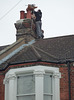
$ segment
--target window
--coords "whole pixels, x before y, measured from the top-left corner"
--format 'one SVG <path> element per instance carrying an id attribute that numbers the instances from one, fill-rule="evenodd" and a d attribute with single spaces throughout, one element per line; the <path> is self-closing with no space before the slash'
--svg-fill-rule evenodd
<path id="1" fill-rule="evenodd" d="M 48 73 L 47 72 L 44 76 L 44 100 L 52 100 L 53 92 L 53 83 L 52 74 Z"/>
<path id="2" fill-rule="evenodd" d="M 11 69 L 6 73 L 4 81 L 5 87 L 5 100 L 60 100 L 60 95 L 59 91 L 60 93 L 59 88 L 60 88 L 59 83 L 60 74 L 59 72 L 59 68 L 53 67 L 42 66 L 38 65 L 40 66 L 27 67 L 14 69 Z"/>
<path id="3" fill-rule="evenodd" d="M 32 74 L 24 74 L 26 75 L 22 74 L 24 75 L 18 75 L 17 78 L 17 100 L 35 100 L 35 76 Z"/>

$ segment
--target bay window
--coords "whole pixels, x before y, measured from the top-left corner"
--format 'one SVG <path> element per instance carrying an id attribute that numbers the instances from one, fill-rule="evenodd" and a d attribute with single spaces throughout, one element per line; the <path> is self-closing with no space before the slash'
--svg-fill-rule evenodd
<path id="1" fill-rule="evenodd" d="M 60 100 L 60 85 L 59 83 L 60 79 L 60 75 L 59 68 L 54 67 L 50 67 L 38 65 L 39 66 L 28 67 L 13 69 L 11 69 L 6 73 L 4 81 L 5 87 L 5 100 Z"/>

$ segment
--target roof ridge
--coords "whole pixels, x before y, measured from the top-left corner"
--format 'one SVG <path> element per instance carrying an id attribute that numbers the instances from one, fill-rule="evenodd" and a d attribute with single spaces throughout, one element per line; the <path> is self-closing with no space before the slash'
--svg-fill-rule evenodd
<path id="1" fill-rule="evenodd" d="M 74 35 L 74 34 L 70 34 L 72 35 L 68 35 L 56 36 L 52 37 L 54 36 L 51 37 L 45 38 L 42 40 L 46 40 L 59 38 L 64 38 L 73 37 Z"/>
<path id="2" fill-rule="evenodd" d="M 23 39 L 19 39 L 19 40 L 8 46 L 2 50 L 0 51 L 0 55 L 1 55 L 12 48 L 18 44 L 22 41 L 23 41 Z"/>
<path id="3" fill-rule="evenodd" d="M 35 46 L 34 45 L 35 48 L 42 52 L 55 59 L 59 60 L 57 57 L 41 49 Z"/>
<path id="4" fill-rule="evenodd" d="M 38 58 L 39 61 L 41 58 L 42 58 L 40 54 L 38 52 L 32 44 L 31 47 L 35 54 Z"/>

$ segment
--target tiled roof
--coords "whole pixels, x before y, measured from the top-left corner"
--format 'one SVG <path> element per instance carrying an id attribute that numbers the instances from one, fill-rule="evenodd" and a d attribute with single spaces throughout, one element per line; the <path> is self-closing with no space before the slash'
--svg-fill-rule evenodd
<path id="1" fill-rule="evenodd" d="M 54 62 L 59 63 L 57 62 L 62 62 L 70 60 L 70 61 L 74 61 L 74 35 L 69 35 L 71 36 L 64 36 L 52 38 L 42 39 L 36 40 L 36 42 L 31 45 L 25 47 L 19 52 L 12 57 L 10 59 L 3 63 L 1 67 L 0 68 L 0 69 L 4 69 L 6 67 L 7 63 L 15 63 L 26 62 L 37 61 L 42 60 L 40 61 Z"/>
<path id="2" fill-rule="evenodd" d="M 4 49 L 10 45 L 6 45 L 4 46 L 0 46 L 0 51 Z"/>
<path id="3" fill-rule="evenodd" d="M 74 60 L 74 35 L 71 35 L 69 36 L 56 37 L 54 38 L 44 39 L 36 42 L 34 45 L 35 46 L 38 48 L 39 48 L 53 56 L 55 56 L 53 57 L 59 60 Z"/>

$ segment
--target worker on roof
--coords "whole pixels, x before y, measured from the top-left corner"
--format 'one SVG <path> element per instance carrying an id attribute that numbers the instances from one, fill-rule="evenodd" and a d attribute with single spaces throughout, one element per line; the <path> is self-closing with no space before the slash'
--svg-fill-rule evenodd
<path id="1" fill-rule="evenodd" d="M 43 38 L 44 37 L 41 29 L 42 25 L 42 20 L 41 22 L 42 14 L 42 13 L 40 9 L 37 11 L 33 11 L 33 13 L 34 13 L 36 18 L 35 18 L 36 30 L 36 31 L 38 38 Z"/>
<path id="2" fill-rule="evenodd" d="M 26 10 L 27 10 L 28 19 L 29 18 L 30 18 L 34 19 L 35 23 L 36 29 L 37 38 L 43 38 L 44 37 L 41 29 L 42 25 L 42 20 L 41 22 L 42 14 L 42 13 L 40 9 L 37 11 L 35 11 L 35 8 L 38 8 L 33 4 L 29 4 Z M 29 13 L 29 14 L 28 15 L 28 13 Z"/>

